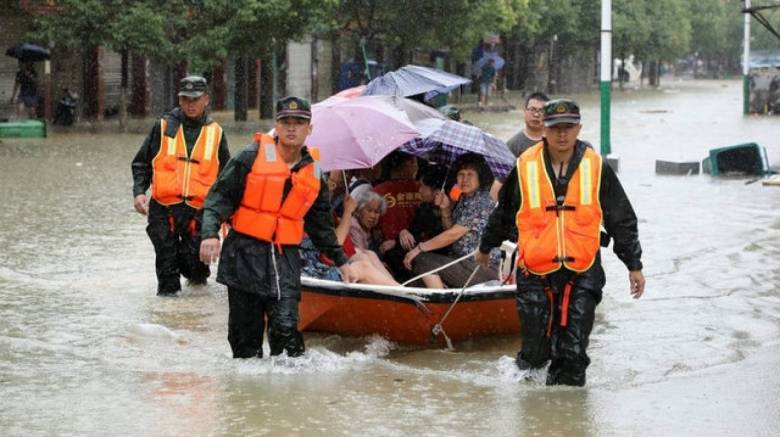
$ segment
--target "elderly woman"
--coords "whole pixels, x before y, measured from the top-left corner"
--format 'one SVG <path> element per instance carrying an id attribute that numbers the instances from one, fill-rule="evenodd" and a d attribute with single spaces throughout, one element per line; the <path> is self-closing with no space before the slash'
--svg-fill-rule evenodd
<path id="1" fill-rule="evenodd" d="M 347 195 L 343 201 L 343 211 L 337 222 L 336 233 L 338 241 L 344 248 L 345 253 L 349 256 L 349 263 L 355 275 L 356 282 L 361 283 L 395 286 L 399 285 L 381 262 L 373 251 L 361 249 L 352 242 L 350 234 L 354 214 L 361 204 L 351 196 L 370 189 L 370 185 L 365 185 L 365 189 L 352 191 L 351 195 Z M 340 280 L 340 275 L 338 270 L 330 260 L 324 259 L 314 246 L 310 239 L 306 236 L 300 246 L 300 254 L 302 261 L 302 269 L 305 274 L 312 277 L 336 281 Z"/>
<path id="2" fill-rule="evenodd" d="M 441 208 L 441 223 L 444 231 L 430 239 L 419 244 L 406 254 L 404 260 L 404 265 L 416 275 L 428 272 L 469 254 L 478 248 L 481 237 L 495 203 L 490 197 L 489 190 L 494 178 L 483 157 L 469 152 L 458 158 L 453 166 L 457 182 L 461 195 L 454 205 L 444 193 L 438 192 L 434 203 Z M 428 288 L 456 288 L 463 287 L 471 274 L 478 265 L 469 257 L 434 274 L 424 276 L 422 280 Z M 477 272 L 468 285 L 475 284 L 498 279 L 499 252 L 495 250 L 491 255 L 491 262 L 489 268 L 479 267 Z M 432 253 L 443 249 L 448 254 Z"/>
<path id="3" fill-rule="evenodd" d="M 381 235 L 378 226 L 380 217 L 387 211 L 387 206 L 383 197 L 374 191 L 370 185 L 364 184 L 353 189 L 351 193 L 357 204 L 356 210 L 352 217 L 349 231 L 349 235 L 356 249 L 370 250 L 377 249 Z"/>

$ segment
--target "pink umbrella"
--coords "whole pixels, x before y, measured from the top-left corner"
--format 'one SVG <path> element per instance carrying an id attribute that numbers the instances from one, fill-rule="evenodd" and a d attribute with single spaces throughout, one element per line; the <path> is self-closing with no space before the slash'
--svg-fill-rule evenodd
<path id="1" fill-rule="evenodd" d="M 366 87 L 365 85 L 360 85 L 355 87 L 345 89 L 335 94 L 335 96 L 350 98 L 356 97 L 362 95 Z"/>
<path id="2" fill-rule="evenodd" d="M 307 144 L 320 148 L 321 159 L 320 164 L 324 171 L 369 168 L 374 166 L 389 153 L 410 140 L 419 137 L 420 133 L 403 110 L 382 99 L 371 96 L 350 99 L 332 98 L 312 106 L 312 118 L 313 132 L 307 139 Z"/>

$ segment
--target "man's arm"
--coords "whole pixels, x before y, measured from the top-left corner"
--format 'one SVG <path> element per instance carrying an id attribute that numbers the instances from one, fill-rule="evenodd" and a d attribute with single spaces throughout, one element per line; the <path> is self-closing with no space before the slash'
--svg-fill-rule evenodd
<path id="1" fill-rule="evenodd" d="M 134 182 L 133 186 L 134 206 L 137 212 L 144 215 L 148 214 L 148 207 L 149 201 L 147 198 L 146 193 L 151 183 L 153 170 L 152 165 L 152 160 L 159 150 L 161 125 L 158 120 L 155 124 L 139 149 L 131 164 L 131 170 Z"/>
<path id="2" fill-rule="evenodd" d="M 613 248 L 614 252 L 630 271 L 641 271 L 643 266 L 641 260 L 642 251 L 638 236 L 638 221 L 631 204 L 620 182 L 611 167 L 605 163 L 602 167 L 602 183 L 600 197 L 603 214 L 603 221 L 606 231 L 614 239 Z"/>
<path id="3" fill-rule="evenodd" d="M 157 121 L 140 147 L 131 164 L 131 168 L 133 179 L 133 193 L 134 197 L 140 194 L 145 194 L 151 184 L 152 174 L 152 160 L 159 149 L 160 139 L 160 122 Z"/>
<path id="4" fill-rule="evenodd" d="M 502 187 L 498 194 L 498 204 L 492 212 L 488 220 L 488 223 L 483 233 L 480 245 L 480 252 L 487 254 L 492 248 L 497 247 L 505 240 L 516 238 L 516 230 L 515 217 L 519 208 L 521 194 L 519 190 L 517 169 L 513 168 L 507 178 L 506 182 Z"/>
<path id="5" fill-rule="evenodd" d="M 319 251 L 334 261 L 336 266 L 340 267 L 347 263 L 347 258 L 338 242 L 335 231 L 330 206 L 330 197 L 327 182 L 321 177 L 320 190 L 319 195 L 312 206 L 308 211 L 304 218 L 304 227 L 305 231 Z"/>

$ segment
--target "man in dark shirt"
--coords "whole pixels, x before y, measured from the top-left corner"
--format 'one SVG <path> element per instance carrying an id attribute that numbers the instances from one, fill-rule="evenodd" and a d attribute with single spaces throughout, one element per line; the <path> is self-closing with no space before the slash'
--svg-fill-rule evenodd
<path id="1" fill-rule="evenodd" d="M 201 206 L 210 185 L 230 158 L 227 140 L 220 126 L 207 115 L 206 111 L 209 101 L 206 78 L 198 76 L 188 76 L 180 81 L 179 105 L 156 122 L 132 162 L 134 207 L 138 213 L 148 216 L 147 233 L 153 244 L 156 254 L 157 293 L 161 296 L 175 295 L 181 288 L 180 275 L 186 277 L 191 285 L 204 285 L 210 273 L 209 267 L 199 260 Z M 150 200 L 145 194 L 154 181 Z M 201 175 L 201 170 L 208 170 Z"/>
<path id="2" fill-rule="evenodd" d="M 599 252 L 599 222 L 614 240 L 613 250 L 628 269 L 631 295 L 636 299 L 643 295 L 645 283 L 642 267 L 636 215 L 615 173 L 590 147 L 576 137 L 581 129 L 579 107 L 571 100 L 561 99 L 548 102 L 545 107 L 545 136 L 543 142 L 532 147 L 522 154 L 499 194 L 499 204 L 491 215 L 476 257 L 477 262 L 486 263 L 490 249 L 499 246 L 512 232 L 516 225 L 519 230 L 518 243 L 517 300 L 522 335 L 522 348 L 517 357 L 518 368 L 529 372 L 542 369 L 551 360 L 546 384 L 585 385 L 585 369 L 591 362 L 586 352 L 593 323 L 596 305 L 600 302 L 605 279 Z M 575 259 L 572 253 L 587 254 Z"/>
<path id="3" fill-rule="evenodd" d="M 543 114 L 544 116 L 544 105 L 549 99 L 547 95 L 541 92 L 534 92 L 527 97 L 525 102 L 524 117 L 525 125 L 523 129 L 507 141 L 507 145 L 510 151 L 517 157 L 525 150 L 531 146 L 541 141 L 544 131 Z"/>

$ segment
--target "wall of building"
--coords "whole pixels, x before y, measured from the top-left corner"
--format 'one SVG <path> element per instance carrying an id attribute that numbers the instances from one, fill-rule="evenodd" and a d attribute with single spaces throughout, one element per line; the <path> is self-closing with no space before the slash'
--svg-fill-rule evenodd
<path id="1" fill-rule="evenodd" d="M 287 94 L 311 99 L 311 94 L 312 78 L 311 74 L 312 62 L 312 49 L 311 38 L 307 37 L 301 41 L 288 43 L 287 48 Z"/>

